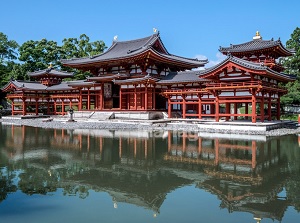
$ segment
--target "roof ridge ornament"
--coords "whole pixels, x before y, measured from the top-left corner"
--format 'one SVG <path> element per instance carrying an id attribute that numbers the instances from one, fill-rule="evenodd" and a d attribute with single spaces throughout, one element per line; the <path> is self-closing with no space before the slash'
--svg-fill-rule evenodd
<path id="1" fill-rule="evenodd" d="M 256 34 L 253 38 L 253 40 L 261 40 L 262 38 L 259 31 L 256 31 Z"/>
<path id="2" fill-rule="evenodd" d="M 113 37 L 113 41 L 116 42 L 118 41 L 118 35 L 116 35 Z"/>
<path id="3" fill-rule="evenodd" d="M 153 28 L 153 32 L 154 34 L 158 33 L 158 29 L 157 28 Z"/>

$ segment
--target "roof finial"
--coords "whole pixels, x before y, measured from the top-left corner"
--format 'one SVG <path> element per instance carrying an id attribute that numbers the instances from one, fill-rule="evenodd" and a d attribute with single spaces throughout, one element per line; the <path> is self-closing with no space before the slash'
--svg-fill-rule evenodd
<path id="1" fill-rule="evenodd" d="M 153 28 L 153 32 L 155 35 L 158 31 L 157 28 Z"/>
<path id="2" fill-rule="evenodd" d="M 116 34 L 113 39 L 115 41 L 119 40 L 118 39 L 118 36 Z"/>
<path id="3" fill-rule="evenodd" d="M 261 39 L 263 38 L 260 36 L 260 32 L 258 31 L 256 31 L 256 34 L 253 38 L 254 40 Z"/>

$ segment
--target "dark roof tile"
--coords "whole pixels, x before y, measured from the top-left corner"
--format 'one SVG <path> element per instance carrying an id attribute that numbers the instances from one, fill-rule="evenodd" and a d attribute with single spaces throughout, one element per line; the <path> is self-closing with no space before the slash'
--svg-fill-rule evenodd
<path id="1" fill-rule="evenodd" d="M 208 82 L 211 80 L 200 78 L 199 77 L 199 73 L 200 75 L 201 71 L 183 71 L 181 72 L 172 72 L 166 76 L 164 77 L 159 81 L 156 83 L 161 85 L 168 84 L 185 83 L 202 82 Z"/>
<path id="2" fill-rule="evenodd" d="M 50 76 L 59 77 L 73 77 L 74 74 L 72 73 L 67 72 L 63 71 L 60 71 L 52 68 L 48 68 L 48 69 L 41 70 L 33 72 L 28 73 L 29 76 L 32 77 L 38 77 L 46 75 Z"/>
<path id="3" fill-rule="evenodd" d="M 280 40 L 275 40 L 277 41 L 271 40 L 265 40 L 259 39 L 255 39 L 251 41 L 245 43 L 233 45 L 232 43 L 229 47 L 221 47 L 220 45 L 219 51 L 225 54 L 232 53 L 241 53 L 267 49 L 275 47 L 280 47 L 282 52 L 284 52 L 286 57 L 287 56 L 292 55 L 292 52 L 285 48 L 282 44 Z"/>
<path id="4" fill-rule="evenodd" d="M 113 42 L 112 46 L 105 52 L 101 54 L 92 57 L 78 58 L 68 59 L 62 60 L 62 63 L 67 66 L 69 65 L 84 64 L 114 60 L 133 57 L 133 56 L 142 54 L 148 50 L 150 50 L 160 56 L 166 58 L 170 60 L 183 62 L 192 64 L 196 67 L 197 66 L 202 66 L 208 62 L 207 60 L 200 60 L 180 57 L 168 53 L 163 44 L 160 38 L 159 34 L 154 34 L 144 38 L 134 40 L 126 41 L 117 41 Z M 163 49 L 163 52 L 156 51 L 153 45 L 157 40 Z"/>

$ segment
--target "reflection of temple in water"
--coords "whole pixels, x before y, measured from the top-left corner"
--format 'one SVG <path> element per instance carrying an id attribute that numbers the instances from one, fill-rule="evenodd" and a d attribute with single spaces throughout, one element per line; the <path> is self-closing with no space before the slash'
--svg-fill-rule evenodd
<path id="1" fill-rule="evenodd" d="M 238 211 L 252 213 L 256 219 L 268 218 L 281 220 L 289 203 L 286 198 L 280 198 L 276 196 L 282 191 L 287 177 L 287 169 L 285 161 L 281 159 L 280 150 L 280 140 L 265 140 L 261 141 L 249 140 L 250 136 L 245 140 L 240 139 L 216 138 L 216 139 L 196 137 L 192 134 L 180 132 L 173 134 L 169 133 L 168 142 L 168 154 L 163 158 L 169 163 L 183 166 L 185 165 L 201 167 L 204 173 L 211 178 L 197 183 L 198 187 L 218 196 L 221 201 L 220 208 L 227 208 L 229 212 Z"/>
<path id="2" fill-rule="evenodd" d="M 82 198 L 88 195 L 88 190 L 104 191 L 111 195 L 115 209 L 118 202 L 125 202 L 149 209 L 157 214 L 168 193 L 182 186 L 194 184 L 198 187 L 218 196 L 221 202 L 220 207 L 227 208 L 229 212 L 238 211 L 252 213 L 254 217 L 281 220 L 289 203 L 288 199 L 276 197 L 281 192 L 288 176 L 286 169 L 286 162 L 280 152 L 280 141 L 268 139 L 252 140 L 249 135 L 247 139 L 217 138 L 201 137 L 196 133 L 172 132 L 161 132 L 92 130 L 69 130 L 30 128 L 19 126 L 2 126 L 2 131 L 7 135 L 1 154 L 1 160 L 6 160 L 14 166 L 22 167 L 28 175 L 24 174 L 20 177 L 19 185 L 23 187 L 23 191 L 33 193 L 37 192 L 37 188 L 27 188 L 25 183 L 30 179 L 36 179 L 36 187 L 40 186 L 39 181 L 46 181 L 52 184 L 47 186 L 53 191 L 53 187 L 58 188 L 63 188 L 66 194 L 75 194 L 81 191 Z M 43 175 L 45 179 L 37 178 L 35 174 Z"/>

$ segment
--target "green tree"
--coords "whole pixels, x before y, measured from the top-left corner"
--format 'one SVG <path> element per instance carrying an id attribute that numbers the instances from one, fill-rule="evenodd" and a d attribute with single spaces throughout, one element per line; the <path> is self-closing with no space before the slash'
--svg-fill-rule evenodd
<path id="1" fill-rule="evenodd" d="M 291 35 L 291 38 L 287 41 L 286 46 L 289 49 L 291 49 L 295 51 L 294 55 L 287 58 L 282 59 L 281 62 L 284 67 L 285 67 L 285 71 L 284 72 L 288 74 L 296 75 L 297 80 L 295 82 L 289 83 L 286 86 L 288 90 L 289 91 L 287 95 L 286 95 L 281 98 L 281 102 L 284 104 L 300 104 L 300 97 L 299 93 L 300 89 L 300 28 L 297 27 L 293 32 Z"/>
<path id="2" fill-rule="evenodd" d="M 60 59 L 66 59 L 75 58 L 88 57 L 96 55 L 101 53 L 106 49 L 105 42 L 101 41 L 90 42 L 90 38 L 85 34 L 81 34 L 79 38 L 80 39 L 74 38 L 67 38 L 63 39 L 62 52 L 62 58 Z"/>
<path id="3" fill-rule="evenodd" d="M 61 59 L 80 58 L 85 57 L 89 57 L 102 53 L 108 47 L 106 47 L 104 42 L 102 41 L 98 41 L 90 42 L 90 38 L 85 34 L 81 34 L 79 38 L 80 39 L 74 38 L 66 38 L 62 40 L 63 44 L 61 50 L 62 54 L 61 55 Z M 89 72 L 83 72 L 79 70 L 67 67 L 62 67 L 62 71 L 63 70 L 70 72 L 74 72 L 74 75 L 75 79 L 85 79 L 87 75 L 91 75 L 90 74 Z"/>
<path id="4" fill-rule="evenodd" d="M 43 69 L 46 69 L 49 65 L 51 62 L 54 66 L 59 67 L 60 65 L 60 61 L 59 63 L 61 53 L 61 49 L 57 44 L 57 42 L 53 41 L 48 41 L 47 39 L 43 39 L 39 41 L 36 41 L 30 40 L 22 44 L 19 50 L 20 57 L 19 58 L 20 61 L 25 62 L 22 65 L 27 72 L 31 72 Z"/>
<path id="5" fill-rule="evenodd" d="M 13 40 L 9 40 L 7 36 L 1 32 L 0 33 L 0 88 L 5 85 L 7 81 L 9 78 L 9 71 L 10 73 L 9 66 L 13 60 L 17 59 L 17 52 L 18 46 L 19 46 L 17 42 Z"/>

